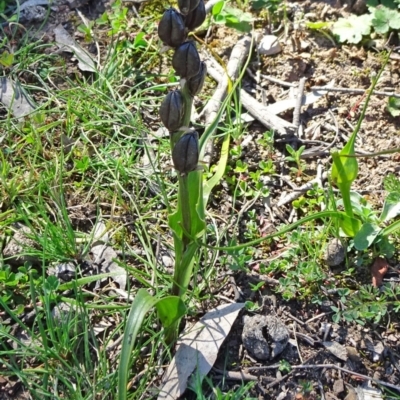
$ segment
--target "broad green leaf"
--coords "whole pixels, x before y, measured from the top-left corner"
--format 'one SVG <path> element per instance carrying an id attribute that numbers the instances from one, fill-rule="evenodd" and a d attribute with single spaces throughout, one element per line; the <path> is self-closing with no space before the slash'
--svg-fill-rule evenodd
<path id="1" fill-rule="evenodd" d="M 396 117 L 400 116 L 400 98 L 393 97 L 389 97 L 387 106 L 386 107 L 387 111 L 394 117 Z"/>
<path id="2" fill-rule="evenodd" d="M 354 237 L 360 229 L 362 225 L 360 221 L 357 219 L 344 214 L 342 214 L 339 219 L 339 225 L 343 232 L 343 233 L 349 237 Z"/>
<path id="3" fill-rule="evenodd" d="M 385 222 L 396 217 L 396 216 L 400 215 L 400 193 L 394 192 L 395 193 L 390 193 L 385 200 L 381 216 L 380 217 L 380 221 Z"/>
<path id="4" fill-rule="evenodd" d="M 186 313 L 187 309 L 182 299 L 176 296 L 169 296 L 161 299 L 155 305 L 158 312 L 159 319 L 164 327 L 168 327 L 169 326 L 176 321 L 182 318 Z"/>
<path id="5" fill-rule="evenodd" d="M 340 152 L 336 152 L 332 153 L 333 161 L 331 176 L 334 183 L 340 188 L 340 184 L 345 184 L 349 185 L 349 195 L 350 193 L 350 187 L 351 185 L 357 177 L 358 173 L 358 162 L 356 157 L 347 157 L 355 154 L 354 149 L 354 141 L 350 140 L 346 145 Z"/>
<path id="6" fill-rule="evenodd" d="M 360 251 L 365 250 L 372 244 L 381 231 L 381 229 L 377 226 L 373 224 L 369 223 L 366 223 L 362 225 L 362 226 L 355 236 L 354 239 L 354 244 L 356 249 Z"/>
<path id="7" fill-rule="evenodd" d="M 6 50 L 1 54 L 0 55 L 0 64 L 7 68 L 12 66 L 14 59 L 14 55 Z"/>
<path id="8" fill-rule="evenodd" d="M 346 42 L 355 44 L 359 43 L 362 39 L 364 35 L 369 35 L 371 31 L 372 18 L 370 14 L 360 15 L 362 16 L 351 15 L 347 18 L 340 18 L 333 24 L 332 29 L 333 33 L 338 36 L 340 42 Z"/>
<path id="9" fill-rule="evenodd" d="M 388 8 L 383 6 L 380 7 L 375 9 L 373 15 L 372 24 L 376 32 L 382 34 L 388 33 L 390 29 L 400 29 L 400 13 L 399 13 Z"/>

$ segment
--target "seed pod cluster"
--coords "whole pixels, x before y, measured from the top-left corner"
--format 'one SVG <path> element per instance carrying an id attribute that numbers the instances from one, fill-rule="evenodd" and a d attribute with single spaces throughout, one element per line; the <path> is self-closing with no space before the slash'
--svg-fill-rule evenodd
<path id="1" fill-rule="evenodd" d="M 197 28 L 204 22 L 206 15 L 204 0 L 178 0 L 179 11 L 173 8 L 166 10 L 158 26 L 158 34 L 164 44 L 174 49 L 174 54 L 172 58 L 172 65 L 186 87 L 170 92 L 161 104 L 159 113 L 162 122 L 172 135 L 175 131 L 178 138 L 172 150 L 172 157 L 175 168 L 181 175 L 185 175 L 197 168 L 199 157 L 199 146 L 198 133 L 190 130 L 181 136 L 178 132 L 184 125 L 186 109 L 190 109 L 191 99 L 185 108 L 186 97 L 194 97 L 201 91 L 206 75 L 206 65 L 201 60 L 194 41 L 187 40 L 188 32 Z"/>

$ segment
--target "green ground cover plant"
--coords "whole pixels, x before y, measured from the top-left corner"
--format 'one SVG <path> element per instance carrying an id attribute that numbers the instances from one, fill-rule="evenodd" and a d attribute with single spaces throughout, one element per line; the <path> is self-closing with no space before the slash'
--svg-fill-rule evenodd
<path id="1" fill-rule="evenodd" d="M 247 272 L 261 245 L 267 248 L 276 241 L 288 245 L 288 250 L 275 261 L 260 264 L 260 272 L 279 276 L 279 292 L 285 300 L 299 299 L 319 304 L 324 299 L 319 289 L 329 276 L 321 263 L 321 244 L 341 230 L 348 233 L 359 254 L 374 249 L 374 255 L 387 255 L 393 245 L 388 238 L 397 232 L 398 222 L 388 226 L 388 220 L 397 216 L 400 183 L 394 175 L 385 178 L 385 187 L 390 194 L 381 213 L 351 191 L 351 185 L 356 175 L 354 149 L 349 145 L 335 155 L 333 178 L 338 184 L 342 199 L 332 192 L 314 188 L 292 204 L 305 216 L 293 224 L 283 224 L 275 233 L 261 236 L 255 209 L 246 210 L 246 232 L 238 238 L 239 223 L 234 212 L 226 217 L 232 224 L 224 230 L 220 229 L 208 207 L 221 181 L 226 182 L 234 202 L 261 199 L 269 195 L 269 189 L 260 180 L 276 173 L 276 165 L 271 159 L 261 160 L 253 170 L 243 158 L 240 142 L 244 129 L 235 125 L 231 116 L 240 112 L 241 107 L 237 92 L 242 75 L 234 82 L 215 120 L 199 138 L 189 126 L 192 97 L 185 82 L 181 86 L 181 99 L 185 109 L 171 133 L 171 138 L 155 137 L 144 122 L 146 112 L 156 114 L 179 81 L 171 67 L 171 52 L 160 56 L 160 42 L 151 35 L 167 4 L 155 4 L 157 19 L 142 19 L 133 38 L 125 32 L 132 23 L 123 2 L 116 1 L 111 12 L 79 30 L 87 41 L 99 40 L 99 29 L 115 42 L 94 73 L 70 72 L 68 63 L 58 54 L 44 52 L 51 45 L 22 38 L 19 49 L 9 45 L 18 35 L 3 38 L 9 48 L 2 63 L 3 73 L 16 80 L 24 74 L 39 105 L 25 120 L 2 114 L 0 164 L 0 238 L 3 248 L 19 230 L 16 223 L 27 227 L 27 242 L 22 247 L 17 261 L 11 257 L 0 260 L 0 343 L 1 374 L 19 380 L 35 399 L 75 398 L 79 399 L 155 397 L 146 384 L 157 375 L 159 366 L 169 361 L 182 318 L 197 318 L 202 304 L 213 300 L 212 283 L 217 274 L 216 268 Z M 339 287 L 341 306 L 333 310 L 335 321 L 378 322 L 390 313 L 399 311 L 399 291 L 386 285 L 380 290 L 369 285 L 355 291 Z M 104 218 L 109 242 L 119 253 L 115 261 L 128 278 L 126 297 L 121 298 L 115 290 L 114 273 L 93 269 L 89 276 L 83 273 L 96 240 L 96 228 Z M 242 384 L 226 390 L 208 379 L 191 388 L 198 398 L 233 399 L 245 398 L 254 384 Z M 201 162 L 206 143 L 217 134 L 222 149 L 216 165 L 207 170 Z M 301 150 L 288 149 L 288 159 L 296 176 L 304 170 Z M 70 281 L 48 273 L 51 268 L 68 263 L 76 265 Z M 167 250 L 173 252 L 175 265 L 173 274 L 160 263 L 160 253 Z M 273 153 L 274 133 L 267 130 L 257 144 Z M 169 64 L 160 76 L 151 68 L 165 56 Z M 249 2 L 249 7 L 261 4 L 272 10 L 281 3 L 273 0 Z M 150 175 L 141 159 L 154 151 L 158 154 L 151 160 Z M 344 176 L 341 165 L 352 164 L 353 176 Z M 336 289 L 342 283 L 329 281 L 326 289 Z M 309 393 L 308 381 L 303 381 L 303 393 Z M 263 285 L 254 285 L 251 290 L 258 293 Z M 289 372 L 290 366 L 282 363 L 282 370 Z M 172 159 L 175 168 L 164 167 Z M 328 207 L 320 213 L 321 203 Z M 62 317 L 54 316 L 58 308 Z"/>

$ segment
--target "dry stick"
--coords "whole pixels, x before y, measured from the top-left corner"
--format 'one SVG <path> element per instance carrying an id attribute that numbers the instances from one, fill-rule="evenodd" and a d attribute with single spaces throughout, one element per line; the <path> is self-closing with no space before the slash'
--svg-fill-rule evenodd
<path id="1" fill-rule="evenodd" d="M 305 192 L 312 189 L 314 185 L 315 184 L 319 184 L 320 180 L 321 182 L 321 177 L 317 175 L 317 177 L 303 185 L 294 190 L 297 190 L 295 191 L 290 193 L 278 202 L 277 207 L 280 207 L 297 199 Z M 325 171 L 323 174 L 322 172 L 322 179 L 325 180 L 327 179 L 327 174 Z"/>
<path id="2" fill-rule="evenodd" d="M 391 388 L 395 390 L 400 391 L 400 387 L 387 382 L 352 371 L 339 366 L 334 364 L 307 364 L 307 362 L 315 356 L 312 356 L 301 365 L 291 366 L 291 370 L 288 374 L 281 377 L 272 382 L 266 386 L 266 389 L 270 389 L 289 377 L 295 370 L 302 369 L 306 369 L 315 368 L 313 369 L 322 368 L 327 368 L 336 369 L 348 374 L 361 378 L 365 380 L 369 380 L 379 385 L 385 386 Z M 266 369 L 270 369 L 271 366 L 267 367 L 250 367 L 246 369 L 249 371 L 254 371 Z M 279 368 L 279 365 L 275 365 L 276 368 Z"/>
<path id="3" fill-rule="evenodd" d="M 293 325 L 293 333 L 294 339 L 296 346 L 299 357 L 301 362 L 303 363 L 304 361 L 302 357 L 300 349 L 297 338 L 296 333 L 296 321 Z"/>
<path id="4" fill-rule="evenodd" d="M 304 77 L 300 79 L 297 92 L 296 103 L 293 115 L 293 121 L 292 119 L 293 125 L 295 126 L 297 133 L 296 131 L 297 134 L 300 126 L 300 118 L 301 108 L 303 101 L 304 97 L 303 96 L 306 79 L 305 77 Z"/>
<path id="5" fill-rule="evenodd" d="M 245 35 L 233 48 L 226 69 L 228 76 L 224 72 L 223 78 L 219 80 L 218 86 L 213 95 L 204 108 L 201 114 L 205 116 L 205 126 L 211 125 L 218 113 L 222 103 L 227 95 L 229 83 L 231 81 L 235 81 L 238 77 L 242 66 L 246 59 L 250 49 L 251 43 L 251 37 Z M 211 139 L 207 144 L 203 161 L 209 165 L 213 149 L 213 142 Z"/>
<path id="6" fill-rule="evenodd" d="M 273 114 L 264 106 L 245 91 L 242 89 L 240 92 L 240 97 L 242 104 L 252 116 L 269 129 L 273 129 L 276 133 L 283 136 L 288 135 L 293 133 L 295 129 L 294 125 Z M 207 73 L 218 82 L 222 80 L 225 74 L 223 69 L 212 56 L 208 55 L 205 61 L 207 65 Z"/>
<path id="7" fill-rule="evenodd" d="M 297 87 L 298 85 L 298 83 L 292 83 L 284 81 L 268 75 L 266 75 L 260 74 L 261 78 L 265 79 L 273 83 L 275 83 L 281 86 L 286 87 Z"/>
<path id="8" fill-rule="evenodd" d="M 312 89 L 310 90 L 320 90 L 334 92 L 341 92 L 351 94 L 363 94 L 365 93 L 365 89 L 356 89 L 350 88 L 334 87 L 318 86 L 314 86 L 310 88 Z M 394 92 L 374 91 L 373 93 L 374 95 L 391 97 L 400 98 L 400 94 Z"/>
<path id="9" fill-rule="evenodd" d="M 375 383 L 384 386 L 389 387 L 400 392 L 400 386 L 394 385 L 390 383 L 365 375 L 349 370 L 334 364 L 311 364 L 307 365 L 304 365 L 292 366 L 292 369 L 296 369 L 317 368 L 327 368 L 336 369 L 349 374 L 356 376 L 365 380 L 370 380 Z"/>

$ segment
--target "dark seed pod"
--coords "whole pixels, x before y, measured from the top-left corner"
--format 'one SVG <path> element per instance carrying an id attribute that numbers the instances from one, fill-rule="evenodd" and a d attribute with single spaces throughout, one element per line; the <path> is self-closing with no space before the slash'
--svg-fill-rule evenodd
<path id="1" fill-rule="evenodd" d="M 192 31 L 201 26 L 205 20 L 206 16 L 206 12 L 204 0 L 200 0 L 198 6 L 185 17 L 185 26 L 191 31 Z"/>
<path id="2" fill-rule="evenodd" d="M 180 12 L 184 15 L 186 15 L 192 11 L 196 8 L 199 2 L 199 0 L 178 0 L 178 6 L 180 10 Z"/>
<path id="3" fill-rule="evenodd" d="M 201 62 L 201 65 L 200 70 L 198 74 L 190 78 L 187 82 L 188 90 L 191 96 L 196 96 L 202 89 L 205 79 L 207 72 L 207 67 L 205 63 L 206 62 Z"/>
<path id="4" fill-rule="evenodd" d="M 193 41 L 188 41 L 179 46 L 175 51 L 173 56 L 172 63 L 173 67 L 179 76 L 184 79 L 188 79 L 198 74 L 200 69 L 201 65 L 200 57 L 198 53 L 195 45 Z"/>
<path id="5" fill-rule="evenodd" d="M 173 149 L 172 153 L 172 157 L 175 169 L 182 175 L 185 175 L 197 168 L 199 159 L 199 145 L 198 134 L 195 130 L 185 134 L 178 140 Z"/>
<path id="6" fill-rule="evenodd" d="M 161 104 L 159 113 L 161 120 L 166 128 L 170 131 L 175 131 L 181 128 L 184 114 L 184 101 L 181 92 L 178 90 L 174 90 L 176 91 L 169 92 Z"/>
<path id="7" fill-rule="evenodd" d="M 185 41 L 186 37 L 185 26 L 184 21 L 181 15 L 178 11 L 173 8 L 170 8 L 164 12 L 163 16 L 159 24 L 158 29 L 158 34 L 163 43 L 169 46 L 173 47 L 177 47 Z"/>

